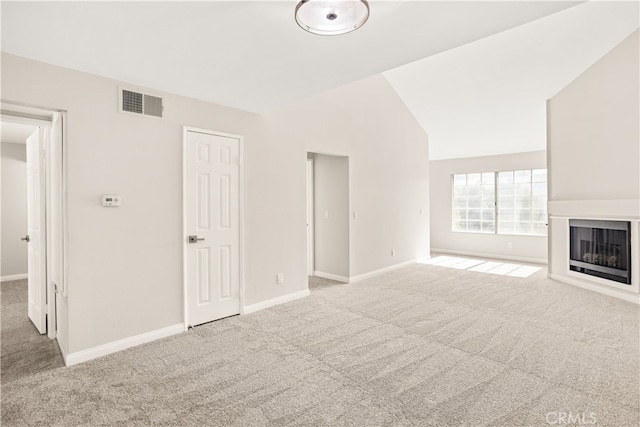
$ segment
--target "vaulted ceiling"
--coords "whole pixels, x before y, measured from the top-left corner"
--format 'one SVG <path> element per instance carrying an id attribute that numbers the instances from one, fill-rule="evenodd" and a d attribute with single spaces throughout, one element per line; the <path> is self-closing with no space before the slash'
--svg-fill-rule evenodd
<path id="1" fill-rule="evenodd" d="M 491 154 L 497 149 L 468 151 L 463 148 L 493 141 L 501 151 L 513 152 L 544 148 L 538 140 L 520 144 L 502 129 L 523 130 L 518 114 L 526 118 L 532 110 L 512 100 L 519 92 L 528 101 L 534 92 L 546 99 L 627 36 L 638 26 L 637 1 L 619 2 L 622 6 L 586 13 L 580 1 L 370 1 L 372 15 L 364 27 L 350 34 L 330 37 L 309 34 L 299 28 L 292 17 L 296 1 L 105 2 L 2 2 L 2 51 L 123 81 L 132 84 L 182 95 L 253 112 L 264 113 L 301 98 L 317 94 L 372 75 L 383 73 L 430 135 L 432 158 L 444 158 L 483 152 Z M 516 144 L 505 148 L 504 135 Z M 453 141 L 460 150 L 445 150 Z M 511 106 L 508 117 L 503 115 L 505 105 Z M 530 85 L 532 77 L 546 81 Z M 635 21 L 628 16 L 636 9 Z M 469 135 L 477 136 L 471 145 Z"/>

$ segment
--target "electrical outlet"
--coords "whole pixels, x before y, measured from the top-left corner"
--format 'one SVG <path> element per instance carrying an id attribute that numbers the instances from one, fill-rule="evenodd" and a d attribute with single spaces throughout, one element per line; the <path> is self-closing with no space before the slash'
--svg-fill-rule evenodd
<path id="1" fill-rule="evenodd" d="M 284 274 L 282 273 L 278 273 L 277 276 L 277 284 L 283 284 L 284 282 Z"/>
<path id="2" fill-rule="evenodd" d="M 391 252 L 391 256 L 394 257 L 395 257 L 395 249 L 392 249 Z"/>

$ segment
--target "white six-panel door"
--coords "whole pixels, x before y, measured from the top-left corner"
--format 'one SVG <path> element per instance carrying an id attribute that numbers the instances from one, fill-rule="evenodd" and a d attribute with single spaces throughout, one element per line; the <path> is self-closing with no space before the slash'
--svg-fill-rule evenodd
<path id="1" fill-rule="evenodd" d="M 239 166 L 240 142 L 237 138 L 217 135 L 212 133 L 188 130 L 186 134 L 185 148 L 186 236 L 186 305 L 188 325 L 193 326 L 240 313 L 240 247 L 239 198 Z"/>
<path id="2" fill-rule="evenodd" d="M 43 129 L 39 128 L 26 140 L 27 180 L 27 204 L 28 268 L 28 315 L 39 332 L 43 334 L 47 332 L 46 317 L 46 272 L 43 257 L 46 250 L 45 225 L 45 217 L 43 209 L 45 205 L 44 192 L 45 185 L 43 169 L 44 160 L 41 156 L 41 142 L 43 134 Z"/>

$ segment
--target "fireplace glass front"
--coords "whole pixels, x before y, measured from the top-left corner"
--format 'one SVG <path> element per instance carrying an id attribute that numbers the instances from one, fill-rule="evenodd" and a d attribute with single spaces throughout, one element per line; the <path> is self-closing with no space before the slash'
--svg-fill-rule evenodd
<path id="1" fill-rule="evenodd" d="M 604 221 L 571 219 L 569 223 L 570 229 L 570 270 L 630 285 L 631 281 L 630 260 L 630 222 L 620 221 Z"/>

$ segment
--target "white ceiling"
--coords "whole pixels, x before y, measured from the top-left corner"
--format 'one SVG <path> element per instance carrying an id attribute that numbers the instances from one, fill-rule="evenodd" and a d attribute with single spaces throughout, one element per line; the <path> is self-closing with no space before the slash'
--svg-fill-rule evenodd
<path id="1" fill-rule="evenodd" d="M 386 77 L 429 134 L 430 146 L 429 156 L 431 160 L 542 150 L 546 149 L 546 102 L 639 27 L 639 3 L 635 2 L 591 2 L 576 6 L 547 17 L 384 73 Z"/>
<path id="2" fill-rule="evenodd" d="M 515 33 L 524 40 L 514 44 L 533 53 L 554 46 L 553 39 L 574 30 L 560 28 L 560 34 L 548 34 L 549 40 L 536 48 L 540 34 L 533 30 L 521 35 L 519 26 L 565 10 L 567 14 L 579 9 L 578 2 L 548 1 L 370 1 L 371 16 L 365 27 L 346 35 L 330 37 L 309 34 L 298 28 L 292 16 L 296 0 L 283 1 L 173 2 L 1 2 L 2 22 L 2 51 L 115 79 L 132 84 L 200 99 L 249 111 L 262 113 L 283 106 L 292 101 L 390 70 L 385 75 L 429 133 L 432 157 L 451 155 L 441 148 L 453 144 L 477 145 L 492 141 L 502 145 L 502 151 L 526 151 L 539 145 L 512 140 L 505 148 L 503 138 L 512 135 L 511 129 L 530 129 L 521 125 L 531 113 L 530 103 L 522 101 L 512 108 L 508 117 L 498 99 L 504 97 L 511 103 L 514 86 L 504 76 L 515 76 L 539 64 L 507 49 L 511 43 L 498 41 L 496 53 L 483 43 Z M 573 58 L 574 51 L 588 50 L 601 32 L 615 31 L 605 44 L 625 31 L 602 26 L 598 20 L 585 23 L 585 28 L 595 25 L 594 36 L 583 40 L 576 36 L 564 45 L 570 52 L 556 52 L 554 58 Z M 491 87 L 490 96 L 496 100 L 494 114 L 477 116 L 487 108 L 484 96 Z M 602 56 L 604 47 L 596 42 L 595 54 L 579 56 L 577 63 L 589 63 L 594 56 Z M 458 131 L 467 127 L 476 138 L 472 142 Z M 478 70 L 471 78 L 460 74 L 461 69 Z M 480 90 L 460 90 L 459 86 L 471 86 L 478 83 Z M 603 22 L 618 19 L 618 15 L 604 15 Z M 435 66 L 419 60 L 433 58 Z M 520 91 L 529 96 L 528 87 L 520 87 Z M 576 67 L 561 75 L 564 80 Z M 558 87 L 559 78 L 549 86 Z M 441 107 L 432 108 L 436 99 Z M 496 121 L 503 126 L 488 126 Z M 567 15 L 568 24 L 575 19 Z M 536 31 L 547 31 L 544 25 Z M 392 69 L 407 64 L 406 68 Z"/>
<path id="3" fill-rule="evenodd" d="M 35 126 L 3 122 L 0 125 L 1 141 L 4 143 L 9 143 L 26 144 L 26 139 L 38 128 Z"/>

